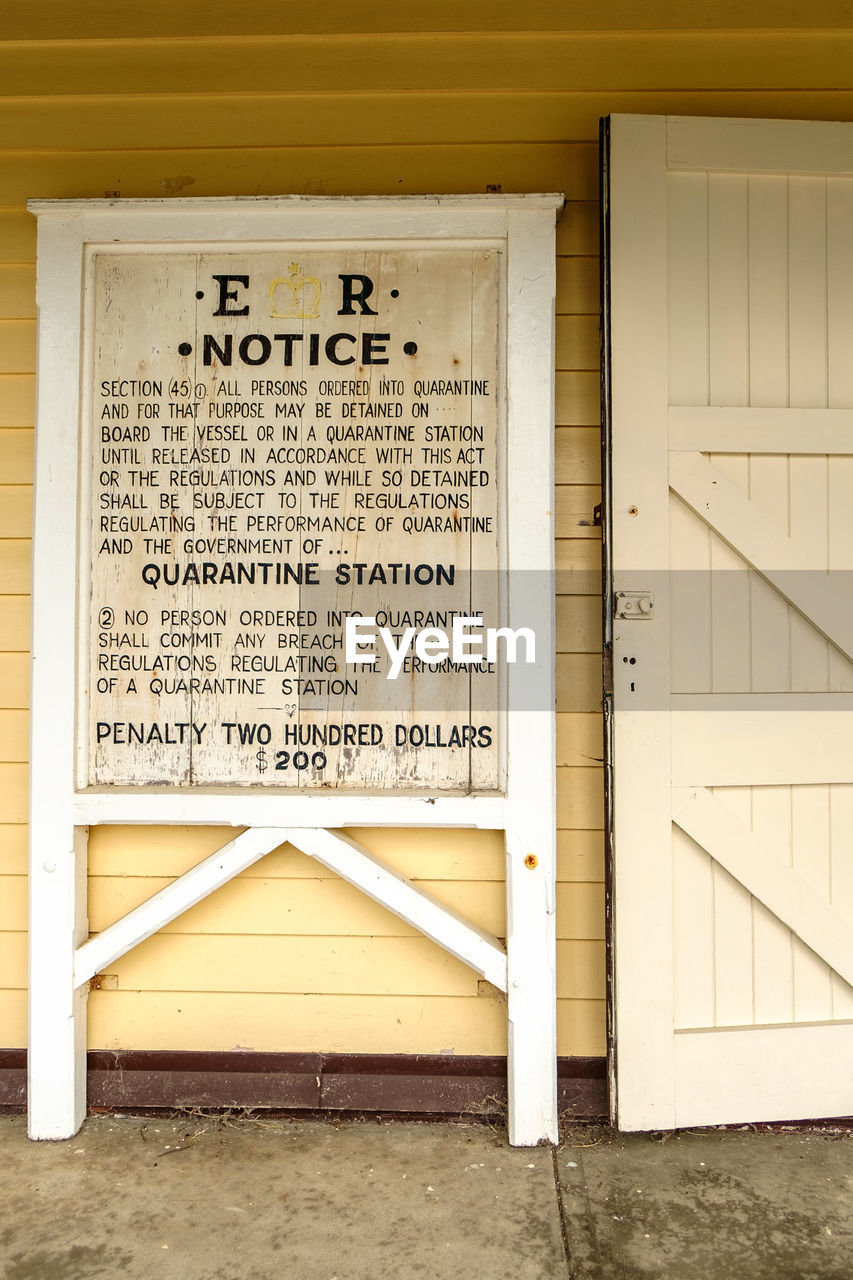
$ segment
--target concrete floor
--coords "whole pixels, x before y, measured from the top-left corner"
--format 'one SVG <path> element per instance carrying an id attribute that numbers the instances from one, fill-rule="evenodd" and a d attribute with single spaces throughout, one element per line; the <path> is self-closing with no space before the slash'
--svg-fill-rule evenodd
<path id="1" fill-rule="evenodd" d="M 91 1117 L 77 1137 L 65 1143 L 29 1143 L 22 1116 L 1 1116 L 0 1126 L 0 1277 L 4 1280 L 88 1280 L 92 1278 L 211 1280 L 391 1280 L 498 1279 L 644 1280 L 661 1276 L 677 1280 L 849 1280 L 853 1275 L 852 1135 L 849 1130 L 706 1131 L 653 1137 L 613 1135 L 602 1129 L 574 1127 L 558 1151 L 510 1149 L 502 1134 L 482 1125 L 193 1116 L 187 1118 Z"/>

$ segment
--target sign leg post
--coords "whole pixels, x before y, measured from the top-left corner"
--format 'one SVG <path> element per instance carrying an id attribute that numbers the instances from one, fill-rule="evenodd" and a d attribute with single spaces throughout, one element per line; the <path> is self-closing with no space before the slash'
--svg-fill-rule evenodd
<path id="1" fill-rule="evenodd" d="M 87 907 L 86 888 L 88 828 L 60 821 L 47 805 L 44 813 L 31 813 L 29 1039 L 28 1068 L 28 1129 L 31 1139 L 65 1139 L 77 1133 L 86 1115 L 86 1020 L 88 984 L 74 989 L 74 951 L 87 935 Z"/>
<path id="2" fill-rule="evenodd" d="M 506 832 L 507 872 L 508 1046 L 508 1134 L 512 1146 L 531 1146 L 558 1142 L 556 1079 L 556 982 L 554 883 L 554 833 L 543 831 L 541 840 L 531 839 L 538 832 Z"/>

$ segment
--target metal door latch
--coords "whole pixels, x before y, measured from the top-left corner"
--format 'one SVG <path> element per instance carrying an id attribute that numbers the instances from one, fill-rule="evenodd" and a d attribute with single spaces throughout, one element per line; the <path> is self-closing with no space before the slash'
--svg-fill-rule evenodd
<path id="1" fill-rule="evenodd" d="M 614 597 L 615 613 L 616 619 L 630 619 L 645 620 L 653 617 L 654 602 L 653 593 L 646 591 L 617 591 Z"/>

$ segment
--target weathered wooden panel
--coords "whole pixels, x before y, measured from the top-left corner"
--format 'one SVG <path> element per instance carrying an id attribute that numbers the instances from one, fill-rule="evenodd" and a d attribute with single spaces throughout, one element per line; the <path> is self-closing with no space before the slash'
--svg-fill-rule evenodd
<path id="1" fill-rule="evenodd" d="M 450 626 L 451 616 L 482 610 L 486 627 L 501 624 L 497 614 L 499 254 L 492 250 L 303 251 L 288 269 L 280 252 L 248 251 L 214 254 L 97 254 L 94 271 L 94 358 L 90 407 L 92 544 L 88 774 L 91 783 L 379 787 L 391 784 L 454 790 L 497 787 L 497 678 L 485 671 L 419 663 L 400 684 L 380 652 L 373 670 L 353 666 L 345 650 L 343 617 L 352 612 L 387 618 L 392 631 Z M 459 727 L 472 699 L 489 723 Z M 388 562 L 388 529 L 397 552 Z"/>

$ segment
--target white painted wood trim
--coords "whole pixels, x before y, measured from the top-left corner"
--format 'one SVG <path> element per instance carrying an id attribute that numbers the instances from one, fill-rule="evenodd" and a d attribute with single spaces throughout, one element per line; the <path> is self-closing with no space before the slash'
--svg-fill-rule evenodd
<path id="1" fill-rule="evenodd" d="M 536 667 L 508 667 L 509 713 L 507 728 L 507 867 L 508 1068 L 510 1096 L 520 1100 L 509 1116 L 510 1143 L 528 1147 L 542 1140 L 558 1143 L 556 1059 L 556 778 L 554 516 L 554 382 L 555 225 L 541 216 L 510 212 L 507 278 L 508 339 L 507 362 L 507 542 L 509 559 L 508 618 L 510 627 L 529 626 L 536 632 Z"/>
<path id="2" fill-rule="evenodd" d="M 171 884 L 81 946 L 75 956 L 74 985 L 80 987 L 112 962 L 149 937 L 287 840 L 288 831 L 280 828 L 252 828 L 234 839 L 181 876 Z"/>
<path id="3" fill-rule="evenodd" d="M 679 1032 L 674 1037 L 678 1076 L 678 1091 L 675 1122 L 679 1127 L 719 1124 L 721 1114 L 731 1123 L 808 1119 L 853 1114 L 853 1023 Z"/>
<path id="4" fill-rule="evenodd" d="M 825 174 L 853 174 L 853 136 L 846 123 L 803 121 L 686 117 L 671 116 L 666 118 L 667 134 L 667 165 L 673 169 L 711 170 L 731 172 Z"/>
<path id="5" fill-rule="evenodd" d="M 672 902 L 669 694 L 669 622 L 665 571 L 669 564 L 667 382 L 667 257 L 666 120 L 657 117 L 619 117 L 611 119 L 611 295 L 613 452 L 612 475 L 612 528 L 613 587 L 642 588 L 644 574 L 655 577 L 655 619 L 614 623 L 614 740 L 615 746 L 613 903 L 616 1065 L 616 1118 L 620 1128 L 669 1128 L 674 1124 L 675 1085 L 673 1041 Z"/>
<path id="6" fill-rule="evenodd" d="M 853 700 L 849 695 L 840 703 L 838 695 L 816 695 L 817 708 L 808 707 L 809 694 L 801 696 L 799 711 L 786 700 L 797 695 L 767 695 L 768 709 L 734 708 L 734 697 L 707 698 L 711 707 L 724 699 L 728 702 L 729 710 L 677 710 L 678 700 L 674 700 L 672 720 L 673 786 L 742 786 L 745 778 L 753 786 L 777 786 L 781 783 L 818 784 L 849 783 L 853 774 L 853 744 L 850 729 Z M 820 702 L 836 699 L 837 709 L 819 710 Z"/>
<path id="7" fill-rule="evenodd" d="M 43 587 L 33 592 L 31 687 L 29 919 L 29 1133 L 35 1139 L 62 1138 L 77 1130 L 85 1115 L 86 993 L 73 988 L 73 949 L 86 938 L 86 832 L 73 816 L 75 695 L 76 567 L 77 487 L 77 362 L 80 339 L 81 252 L 74 218 L 54 218 L 49 229 L 40 228 L 37 282 L 40 357 L 35 464 L 33 570 L 35 582 Z"/>
<path id="8" fill-rule="evenodd" d="M 853 409 L 744 408 L 671 406 L 669 410 L 670 450 L 710 453 L 806 454 L 848 456 L 853 454 Z"/>
<path id="9" fill-rule="evenodd" d="M 507 820 L 507 802 L 503 796 L 461 797 L 380 795 L 300 796 L 251 793 L 243 788 L 227 792 L 208 793 L 168 792 L 78 792 L 73 801 L 74 821 L 80 825 L 120 824 L 210 824 L 240 826 L 323 827 L 339 828 L 361 826 L 463 827 L 504 830 Z"/>
<path id="10" fill-rule="evenodd" d="M 764 514 L 699 453 L 672 453 L 670 464 L 670 484 L 680 498 L 709 525 L 818 629 L 849 658 L 853 658 L 853 597 L 844 584 L 847 574 L 836 580 L 786 536 L 773 530 Z"/>
<path id="11" fill-rule="evenodd" d="M 284 833 L 294 846 L 334 872 L 401 919 L 416 928 L 501 990 L 506 991 L 506 954 L 496 938 L 478 929 L 343 833 L 320 829 L 305 828 Z"/>
<path id="12" fill-rule="evenodd" d="M 848 983 L 853 982 L 853 921 L 844 917 L 815 891 L 811 885 L 786 864 L 781 854 L 777 856 L 749 829 L 705 788 L 681 788 L 673 790 L 673 821 Z"/>

